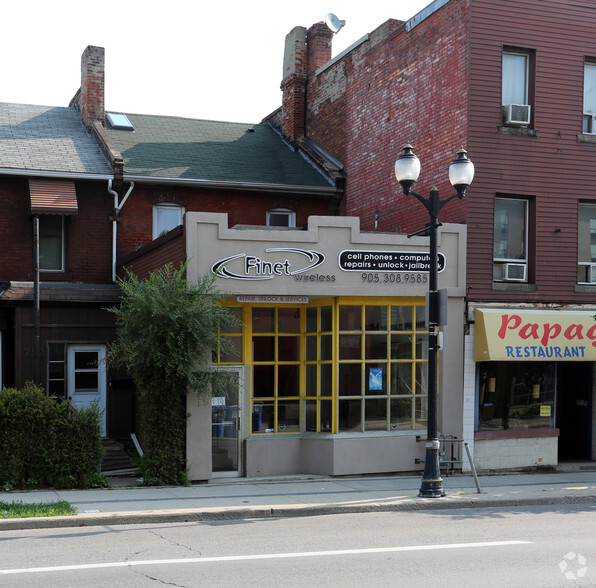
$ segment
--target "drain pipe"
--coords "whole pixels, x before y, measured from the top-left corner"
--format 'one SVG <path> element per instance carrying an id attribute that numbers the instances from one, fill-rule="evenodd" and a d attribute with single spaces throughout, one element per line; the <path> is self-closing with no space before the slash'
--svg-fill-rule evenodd
<path id="1" fill-rule="evenodd" d="M 118 222 L 121 210 L 133 189 L 135 183 L 131 181 L 128 189 L 121 203 L 118 202 L 118 193 L 112 189 L 112 181 L 111 177 L 108 181 L 108 192 L 113 195 L 114 199 L 113 237 L 112 242 L 112 281 L 116 282 L 116 266 L 117 244 L 117 222 Z"/>
<path id="2" fill-rule="evenodd" d="M 39 237 L 40 233 L 39 224 L 39 217 L 36 213 L 33 217 L 33 242 L 34 249 L 33 254 L 34 268 L 34 286 L 33 290 L 34 308 L 34 329 L 34 381 L 36 385 L 41 385 L 41 347 L 40 324 L 40 260 Z"/>

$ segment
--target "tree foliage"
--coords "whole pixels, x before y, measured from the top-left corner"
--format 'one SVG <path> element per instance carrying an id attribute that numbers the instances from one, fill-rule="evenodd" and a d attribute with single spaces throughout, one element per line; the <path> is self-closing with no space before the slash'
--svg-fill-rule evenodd
<path id="1" fill-rule="evenodd" d="M 150 274 L 148 278 L 142 280 L 129 272 L 127 278 L 119 281 L 122 291 L 121 305 L 108 309 L 116 315 L 117 337 L 108 353 L 108 363 L 117 366 L 125 366 L 133 379 L 141 396 L 141 433 L 145 456 L 141 465 L 146 484 L 179 484 L 186 482 L 185 451 L 186 414 L 185 401 L 187 393 L 208 394 L 218 383 L 215 372 L 207 368 L 213 352 L 227 343 L 217 335 L 235 321 L 234 317 L 221 303 L 223 295 L 214 288 L 214 277 L 206 275 L 198 279 L 197 285 L 188 283 L 185 278 L 186 264 L 177 269 L 170 263 Z"/>

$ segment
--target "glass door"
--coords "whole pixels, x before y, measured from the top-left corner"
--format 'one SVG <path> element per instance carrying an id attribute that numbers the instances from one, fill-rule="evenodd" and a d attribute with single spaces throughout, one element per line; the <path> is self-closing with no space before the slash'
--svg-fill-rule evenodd
<path id="1" fill-rule="evenodd" d="M 241 452 L 242 434 L 242 404 L 243 400 L 242 389 L 242 368 L 222 368 L 229 372 L 230 377 L 226 385 L 226 396 L 211 397 L 212 419 L 212 470 L 214 477 L 235 476 L 242 475 L 241 467 L 242 461 Z"/>
<path id="2" fill-rule="evenodd" d="M 106 436 L 106 384 L 105 361 L 105 346 L 89 345 L 73 345 L 68 347 L 68 396 L 72 405 L 77 408 L 89 408 L 96 402 L 102 414 L 100 426 L 102 436 Z"/>

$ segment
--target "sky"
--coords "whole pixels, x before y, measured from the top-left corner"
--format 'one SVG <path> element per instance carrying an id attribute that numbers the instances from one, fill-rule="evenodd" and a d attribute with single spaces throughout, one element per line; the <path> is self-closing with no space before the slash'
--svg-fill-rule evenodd
<path id="1" fill-rule="evenodd" d="M 21 0 L 2 4 L 2 32 L 0 36 L 0 101 L 51 106 L 67 106 L 80 85 L 80 58 L 87 44 L 104 47 L 106 52 L 105 99 L 107 111 L 178 116 L 201 119 L 256 123 L 281 105 L 281 81 L 285 36 L 296 26 L 309 27 L 332 12 L 347 24 L 333 37 L 333 57 L 390 18 L 407 20 L 429 4 L 431 0 L 277 0 L 101 0 Z"/>

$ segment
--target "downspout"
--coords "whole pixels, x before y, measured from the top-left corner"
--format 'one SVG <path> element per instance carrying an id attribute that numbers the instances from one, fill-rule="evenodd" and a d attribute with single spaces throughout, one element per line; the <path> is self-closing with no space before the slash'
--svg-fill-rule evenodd
<path id="1" fill-rule="evenodd" d="M 33 290 L 34 308 L 34 383 L 41 386 L 41 371 L 40 367 L 41 355 L 40 320 L 40 261 L 39 238 L 39 215 L 33 215 L 33 254 L 34 286 Z"/>
<path id="2" fill-rule="evenodd" d="M 131 181 L 129 188 L 120 204 L 118 201 L 118 193 L 112 189 L 112 180 L 111 177 L 108 181 L 108 192 L 113 195 L 114 199 L 113 235 L 112 244 L 112 281 L 116 282 L 117 240 L 117 223 L 119 220 L 121 210 L 134 187 L 134 182 Z"/>

